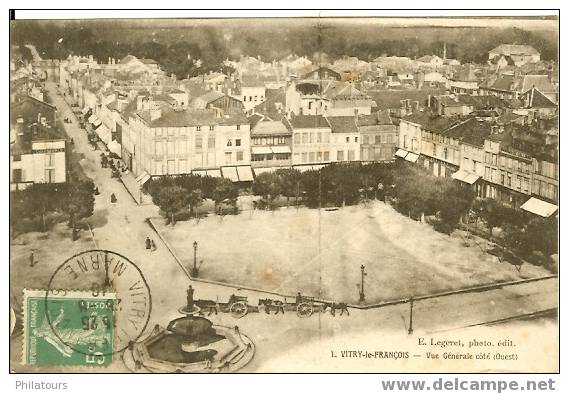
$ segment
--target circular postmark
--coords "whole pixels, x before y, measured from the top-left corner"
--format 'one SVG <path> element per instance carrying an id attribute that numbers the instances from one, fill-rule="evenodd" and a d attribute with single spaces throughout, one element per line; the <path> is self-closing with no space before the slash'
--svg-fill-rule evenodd
<path id="1" fill-rule="evenodd" d="M 145 278 L 139 268 L 125 256 L 109 250 L 88 250 L 72 256 L 59 266 L 51 276 L 45 295 L 45 317 L 54 336 L 69 349 L 82 355 L 105 357 L 122 351 L 137 341 L 145 330 L 149 322 L 152 304 L 151 293 Z"/>

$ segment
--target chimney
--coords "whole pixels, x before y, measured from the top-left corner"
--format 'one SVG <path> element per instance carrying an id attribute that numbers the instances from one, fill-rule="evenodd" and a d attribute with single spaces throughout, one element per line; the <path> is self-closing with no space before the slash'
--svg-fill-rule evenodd
<path id="1" fill-rule="evenodd" d="M 138 96 L 136 97 L 137 103 L 137 107 L 136 105 L 137 110 L 142 110 L 143 108 L 143 101 L 144 97 L 142 96 Z"/>

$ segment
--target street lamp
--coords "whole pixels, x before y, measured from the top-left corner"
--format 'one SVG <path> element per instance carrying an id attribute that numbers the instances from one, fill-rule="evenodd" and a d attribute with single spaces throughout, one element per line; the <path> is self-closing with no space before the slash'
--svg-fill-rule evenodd
<path id="1" fill-rule="evenodd" d="M 365 265 L 362 264 L 360 268 L 361 270 L 361 281 L 359 301 L 362 303 L 365 301 L 364 282 L 364 277 L 368 274 L 366 273 L 365 272 Z"/>
<path id="2" fill-rule="evenodd" d="M 192 277 L 197 277 L 198 275 L 198 269 L 196 264 L 197 262 L 197 254 L 198 242 L 196 241 L 193 242 L 194 254 L 194 260 L 192 272 Z"/>

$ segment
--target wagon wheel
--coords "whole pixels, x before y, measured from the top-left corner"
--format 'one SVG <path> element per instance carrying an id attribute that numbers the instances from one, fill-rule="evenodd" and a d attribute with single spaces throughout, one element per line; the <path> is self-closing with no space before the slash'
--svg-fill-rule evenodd
<path id="1" fill-rule="evenodd" d="M 246 302 L 242 301 L 237 301 L 239 302 L 232 303 L 229 309 L 229 311 L 233 317 L 238 318 L 240 318 L 247 314 L 248 310 L 248 306 Z"/>
<path id="2" fill-rule="evenodd" d="M 297 305 L 297 315 L 302 318 L 310 317 L 314 311 L 313 306 L 312 304 L 304 302 L 302 302 Z"/>

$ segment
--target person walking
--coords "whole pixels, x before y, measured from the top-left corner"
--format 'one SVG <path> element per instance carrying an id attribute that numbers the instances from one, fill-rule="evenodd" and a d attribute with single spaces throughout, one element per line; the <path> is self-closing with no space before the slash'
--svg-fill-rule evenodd
<path id="1" fill-rule="evenodd" d="M 148 236 L 145 241 L 145 246 L 147 250 L 150 250 L 152 246 L 151 240 Z"/>
<path id="2" fill-rule="evenodd" d="M 157 247 L 154 241 L 155 240 L 151 240 L 151 245 L 152 251 L 156 251 L 157 249 Z"/>
<path id="3" fill-rule="evenodd" d="M 35 264 L 35 257 L 33 249 L 30 254 L 29 261 L 30 259 L 30 267 L 33 267 Z"/>
<path id="4" fill-rule="evenodd" d="M 113 192 L 111 195 L 111 203 L 113 203 L 113 204 L 117 202 L 117 199 L 115 194 Z"/>

